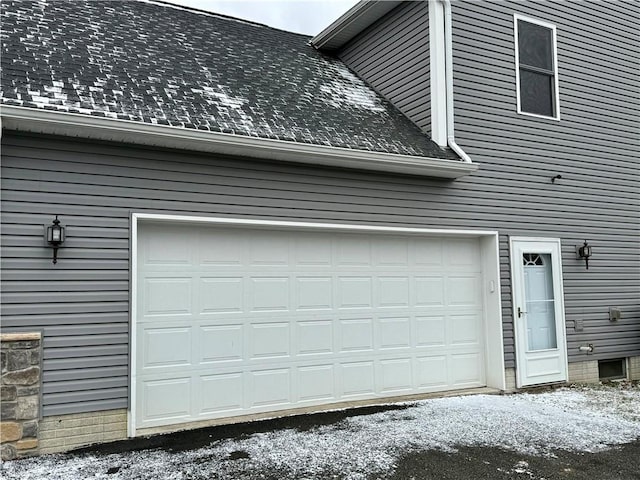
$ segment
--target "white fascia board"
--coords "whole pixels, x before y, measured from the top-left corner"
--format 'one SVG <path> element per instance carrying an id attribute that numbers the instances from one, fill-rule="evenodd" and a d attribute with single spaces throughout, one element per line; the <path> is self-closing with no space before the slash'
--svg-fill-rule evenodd
<path id="1" fill-rule="evenodd" d="M 321 32 L 311 39 L 311 44 L 320 50 L 335 50 L 343 46 L 358 34 L 401 3 L 401 1 L 389 0 L 364 0 L 359 2 L 332 23 Z"/>
<path id="2" fill-rule="evenodd" d="M 453 179 L 469 174 L 478 169 L 478 165 L 459 161 L 326 146 L 229 134 L 123 120 L 31 108 L 2 105 L 1 111 L 3 129 L 136 144 L 164 148 L 170 148 L 314 165 L 396 173 Z"/>

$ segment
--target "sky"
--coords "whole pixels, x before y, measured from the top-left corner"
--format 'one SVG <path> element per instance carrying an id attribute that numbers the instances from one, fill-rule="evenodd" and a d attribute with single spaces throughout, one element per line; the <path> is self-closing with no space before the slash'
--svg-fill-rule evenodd
<path id="1" fill-rule="evenodd" d="M 355 4 L 358 0 L 166 0 L 173 3 L 231 16 L 264 24 L 277 28 L 293 32 L 314 36 L 330 24 Z"/>

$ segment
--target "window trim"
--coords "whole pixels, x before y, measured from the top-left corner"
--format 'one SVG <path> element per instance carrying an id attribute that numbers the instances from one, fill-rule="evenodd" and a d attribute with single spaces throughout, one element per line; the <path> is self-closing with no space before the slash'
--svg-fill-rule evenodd
<path id="1" fill-rule="evenodd" d="M 556 26 L 554 24 L 515 13 L 514 16 L 514 35 L 515 57 L 516 88 L 517 106 L 517 114 L 553 120 L 560 120 L 559 76 L 558 71 L 557 38 Z M 521 106 L 520 76 L 519 41 L 518 20 L 541 26 L 550 29 L 552 33 L 552 48 L 553 62 L 552 62 L 554 74 L 553 84 L 554 90 L 553 94 L 554 110 L 555 116 L 550 116 L 522 111 Z"/>

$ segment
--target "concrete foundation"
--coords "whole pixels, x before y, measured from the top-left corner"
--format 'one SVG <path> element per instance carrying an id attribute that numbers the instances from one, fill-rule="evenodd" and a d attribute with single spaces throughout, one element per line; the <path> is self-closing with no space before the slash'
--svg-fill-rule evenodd
<path id="1" fill-rule="evenodd" d="M 571 383 L 598 383 L 599 381 L 598 360 L 589 360 L 591 361 L 576 362 L 568 364 L 568 381 Z"/>
<path id="2" fill-rule="evenodd" d="M 640 356 L 635 356 L 633 357 L 629 357 L 628 362 L 628 368 L 627 375 L 630 380 L 640 380 Z"/>
<path id="3" fill-rule="evenodd" d="M 97 443 L 127 439 L 127 413 L 126 409 L 113 410 L 46 417 L 42 421 L 40 427 L 40 453 L 43 454 L 63 452 Z"/>

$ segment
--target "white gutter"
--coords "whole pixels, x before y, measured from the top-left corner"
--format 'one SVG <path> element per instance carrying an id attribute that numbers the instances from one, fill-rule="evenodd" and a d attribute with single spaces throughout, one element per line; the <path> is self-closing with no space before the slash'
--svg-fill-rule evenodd
<path id="1" fill-rule="evenodd" d="M 3 105 L 0 108 L 3 129 L 23 131 L 144 145 L 165 148 L 171 148 L 280 161 L 373 171 L 380 171 L 432 177 L 457 178 L 471 173 L 477 169 L 477 165 L 453 160 L 387 153 L 269 139 L 191 129 L 40 109 Z"/>
<path id="2" fill-rule="evenodd" d="M 453 71 L 452 24 L 451 5 L 450 0 L 438 0 L 444 5 L 445 29 L 445 66 L 446 100 L 447 106 L 446 110 L 447 122 L 447 142 L 450 148 L 461 158 L 467 163 L 472 163 L 471 159 L 455 141 L 454 130 L 454 109 L 453 86 Z"/>

